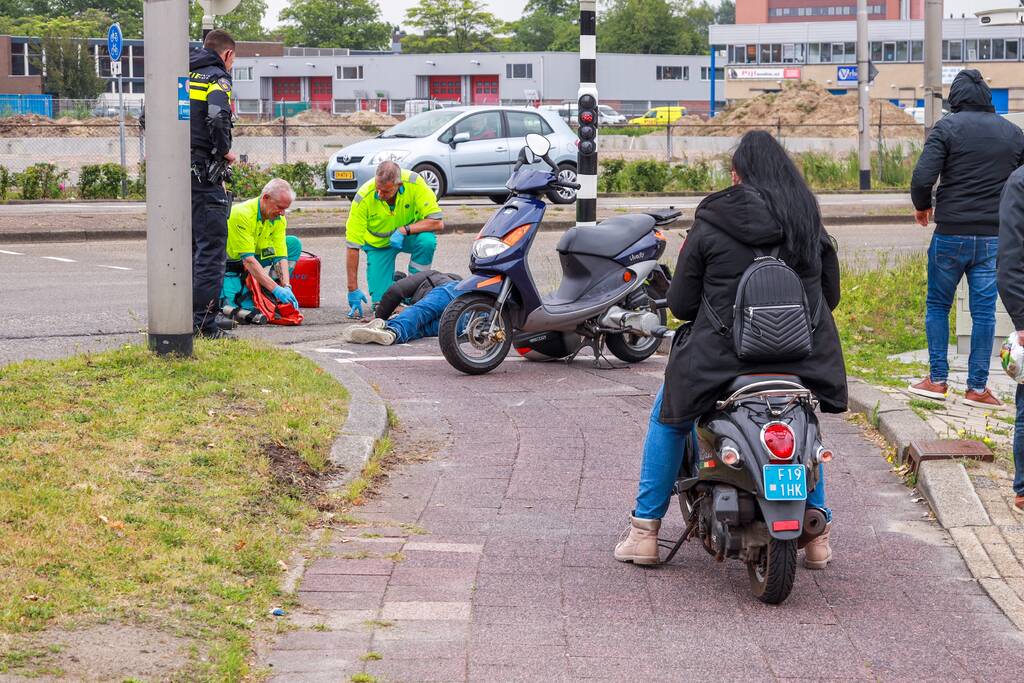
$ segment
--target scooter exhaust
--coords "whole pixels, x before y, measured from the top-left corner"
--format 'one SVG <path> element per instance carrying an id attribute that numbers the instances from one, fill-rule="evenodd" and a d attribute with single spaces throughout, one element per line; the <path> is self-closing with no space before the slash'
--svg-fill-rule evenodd
<path id="1" fill-rule="evenodd" d="M 601 318 L 600 323 L 603 327 L 610 328 L 616 331 L 628 332 L 642 336 L 662 337 L 670 331 L 662 325 L 658 315 L 650 311 L 630 311 L 614 305 Z"/>
<path id="2" fill-rule="evenodd" d="M 808 507 L 805 512 L 802 531 L 801 535 L 798 540 L 798 547 L 802 547 L 824 532 L 827 524 L 827 520 L 824 512 L 820 509 Z"/>

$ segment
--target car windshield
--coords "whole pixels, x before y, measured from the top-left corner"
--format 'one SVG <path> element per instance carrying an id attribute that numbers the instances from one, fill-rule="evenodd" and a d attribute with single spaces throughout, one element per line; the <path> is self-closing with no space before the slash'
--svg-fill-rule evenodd
<path id="1" fill-rule="evenodd" d="M 441 109 L 421 113 L 400 123 L 385 131 L 379 136 L 382 138 L 421 138 L 430 135 L 459 115 L 461 112 Z"/>
<path id="2" fill-rule="evenodd" d="M 599 110 L 603 113 L 607 115 L 617 115 L 618 113 L 613 109 L 609 106 L 605 105 L 599 105 Z"/>
<path id="3" fill-rule="evenodd" d="M 657 111 L 652 109 L 644 114 L 642 118 L 657 118 Z"/>

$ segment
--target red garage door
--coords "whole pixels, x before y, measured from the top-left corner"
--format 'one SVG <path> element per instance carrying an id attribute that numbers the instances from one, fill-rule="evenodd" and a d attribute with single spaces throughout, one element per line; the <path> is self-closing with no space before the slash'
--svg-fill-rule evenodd
<path id="1" fill-rule="evenodd" d="M 461 77 L 457 76 L 429 76 L 429 95 L 431 99 L 450 101 L 461 101 Z"/>
<path id="2" fill-rule="evenodd" d="M 498 75 L 475 75 L 471 77 L 472 100 L 472 104 L 490 105 L 499 104 Z"/>
<path id="3" fill-rule="evenodd" d="M 331 110 L 333 96 L 332 85 L 332 79 L 329 77 L 310 77 L 310 99 L 312 104 L 312 108 L 327 111 Z"/>
<path id="4" fill-rule="evenodd" d="M 272 79 L 272 97 L 275 102 L 286 101 L 301 101 L 301 83 L 299 77 L 276 77 Z"/>

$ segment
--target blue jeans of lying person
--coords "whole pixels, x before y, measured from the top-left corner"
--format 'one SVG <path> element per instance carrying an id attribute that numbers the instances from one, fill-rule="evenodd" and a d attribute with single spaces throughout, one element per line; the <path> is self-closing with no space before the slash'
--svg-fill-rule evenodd
<path id="1" fill-rule="evenodd" d="M 661 386 L 655 399 L 644 444 L 638 494 L 633 514 L 636 518 L 652 520 L 664 518 L 671 500 L 672 490 L 683 462 L 686 441 L 689 437 L 696 440 L 696 429 L 694 423 L 676 424 L 664 424 L 659 419 L 665 389 Z M 819 480 L 815 488 L 808 493 L 807 506 L 821 509 L 830 523 L 832 516 L 831 510 L 825 505 L 825 486 L 823 470 L 819 464 Z"/>
<path id="2" fill-rule="evenodd" d="M 456 290 L 458 282 L 450 282 L 433 289 L 424 296 L 421 300 L 407 308 L 386 322 L 386 326 L 396 334 L 395 344 L 402 343 L 429 336 L 437 336 L 440 318 L 448 304 L 459 295 Z"/>

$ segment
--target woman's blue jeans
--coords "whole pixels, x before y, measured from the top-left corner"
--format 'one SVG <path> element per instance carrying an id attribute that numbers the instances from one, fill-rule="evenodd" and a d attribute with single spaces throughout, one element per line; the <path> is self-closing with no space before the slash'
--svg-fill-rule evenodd
<path id="1" fill-rule="evenodd" d="M 642 519 L 662 519 L 666 513 L 671 499 L 673 487 L 677 479 L 684 458 L 686 438 L 696 439 L 696 428 L 694 423 L 664 424 L 659 419 L 665 387 L 661 387 L 655 399 L 650 419 L 648 432 L 644 443 L 639 488 L 633 516 Z M 819 464 L 819 478 L 817 486 L 808 495 L 807 506 L 821 509 L 829 522 L 832 517 L 831 510 L 825 506 L 825 485 L 823 468 Z"/>

